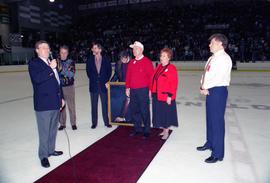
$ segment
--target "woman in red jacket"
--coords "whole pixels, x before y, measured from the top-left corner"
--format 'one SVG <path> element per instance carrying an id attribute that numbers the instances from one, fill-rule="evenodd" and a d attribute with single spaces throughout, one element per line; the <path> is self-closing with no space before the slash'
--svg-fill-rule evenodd
<path id="1" fill-rule="evenodd" d="M 152 117 L 153 126 L 157 128 L 162 128 L 163 130 L 160 136 L 162 136 L 161 139 L 166 140 L 169 136 L 169 126 L 178 126 L 177 112 L 175 98 L 176 100 L 176 94 L 178 83 L 178 76 L 176 67 L 170 63 L 172 56 L 172 50 L 168 48 L 163 48 L 160 53 L 160 64 L 156 68 L 152 77 L 150 87 L 152 95 L 152 105 L 153 119 Z"/>

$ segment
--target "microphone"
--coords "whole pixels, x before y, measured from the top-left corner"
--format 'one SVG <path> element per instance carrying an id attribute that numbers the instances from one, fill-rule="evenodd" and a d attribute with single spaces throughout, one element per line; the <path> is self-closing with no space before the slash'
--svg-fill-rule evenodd
<path id="1" fill-rule="evenodd" d="M 49 59 L 50 61 L 54 59 L 53 56 L 52 52 L 49 52 Z"/>

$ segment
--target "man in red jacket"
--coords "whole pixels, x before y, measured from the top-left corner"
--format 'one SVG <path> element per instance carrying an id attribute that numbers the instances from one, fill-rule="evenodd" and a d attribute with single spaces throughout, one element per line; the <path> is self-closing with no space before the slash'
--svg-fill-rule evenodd
<path id="1" fill-rule="evenodd" d="M 130 47 L 133 48 L 133 54 L 135 58 L 130 61 L 128 66 L 126 78 L 126 94 L 130 99 L 130 105 L 131 115 L 132 121 L 134 125 L 134 129 L 130 136 L 134 136 L 139 134 L 143 132 L 145 138 L 149 137 L 150 131 L 150 120 L 149 97 L 149 89 L 151 77 L 153 72 L 153 68 L 152 61 L 148 58 L 143 55 L 144 45 L 136 40 Z M 141 126 L 143 121 L 143 130 Z"/>

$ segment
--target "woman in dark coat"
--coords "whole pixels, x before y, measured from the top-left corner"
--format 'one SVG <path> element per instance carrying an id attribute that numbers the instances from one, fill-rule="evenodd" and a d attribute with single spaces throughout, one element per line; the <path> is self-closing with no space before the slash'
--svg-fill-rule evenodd
<path id="1" fill-rule="evenodd" d="M 128 64 L 131 58 L 129 52 L 125 51 L 121 51 L 119 55 L 119 60 L 116 64 L 115 67 L 115 71 L 113 76 L 110 81 L 113 82 L 125 82 L 126 80 L 126 75 Z M 115 118 L 114 121 L 117 122 L 125 122 L 130 121 L 130 113 L 128 109 L 129 104 L 130 102 L 130 98 L 125 96 L 126 97 L 123 104 L 122 103 L 121 111 L 120 115 Z"/>
<path id="2" fill-rule="evenodd" d="M 131 58 L 129 53 L 126 51 L 121 51 L 119 55 L 119 60 L 116 64 L 115 67 L 115 71 L 113 76 L 110 81 L 113 82 L 125 82 L 126 76 L 127 67 L 129 62 Z"/>

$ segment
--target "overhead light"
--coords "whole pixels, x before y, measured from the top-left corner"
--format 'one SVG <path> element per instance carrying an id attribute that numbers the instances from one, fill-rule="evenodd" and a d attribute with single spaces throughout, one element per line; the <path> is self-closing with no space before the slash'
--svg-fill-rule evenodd
<path id="1" fill-rule="evenodd" d="M 48 0 L 53 3 L 55 0 Z"/>

